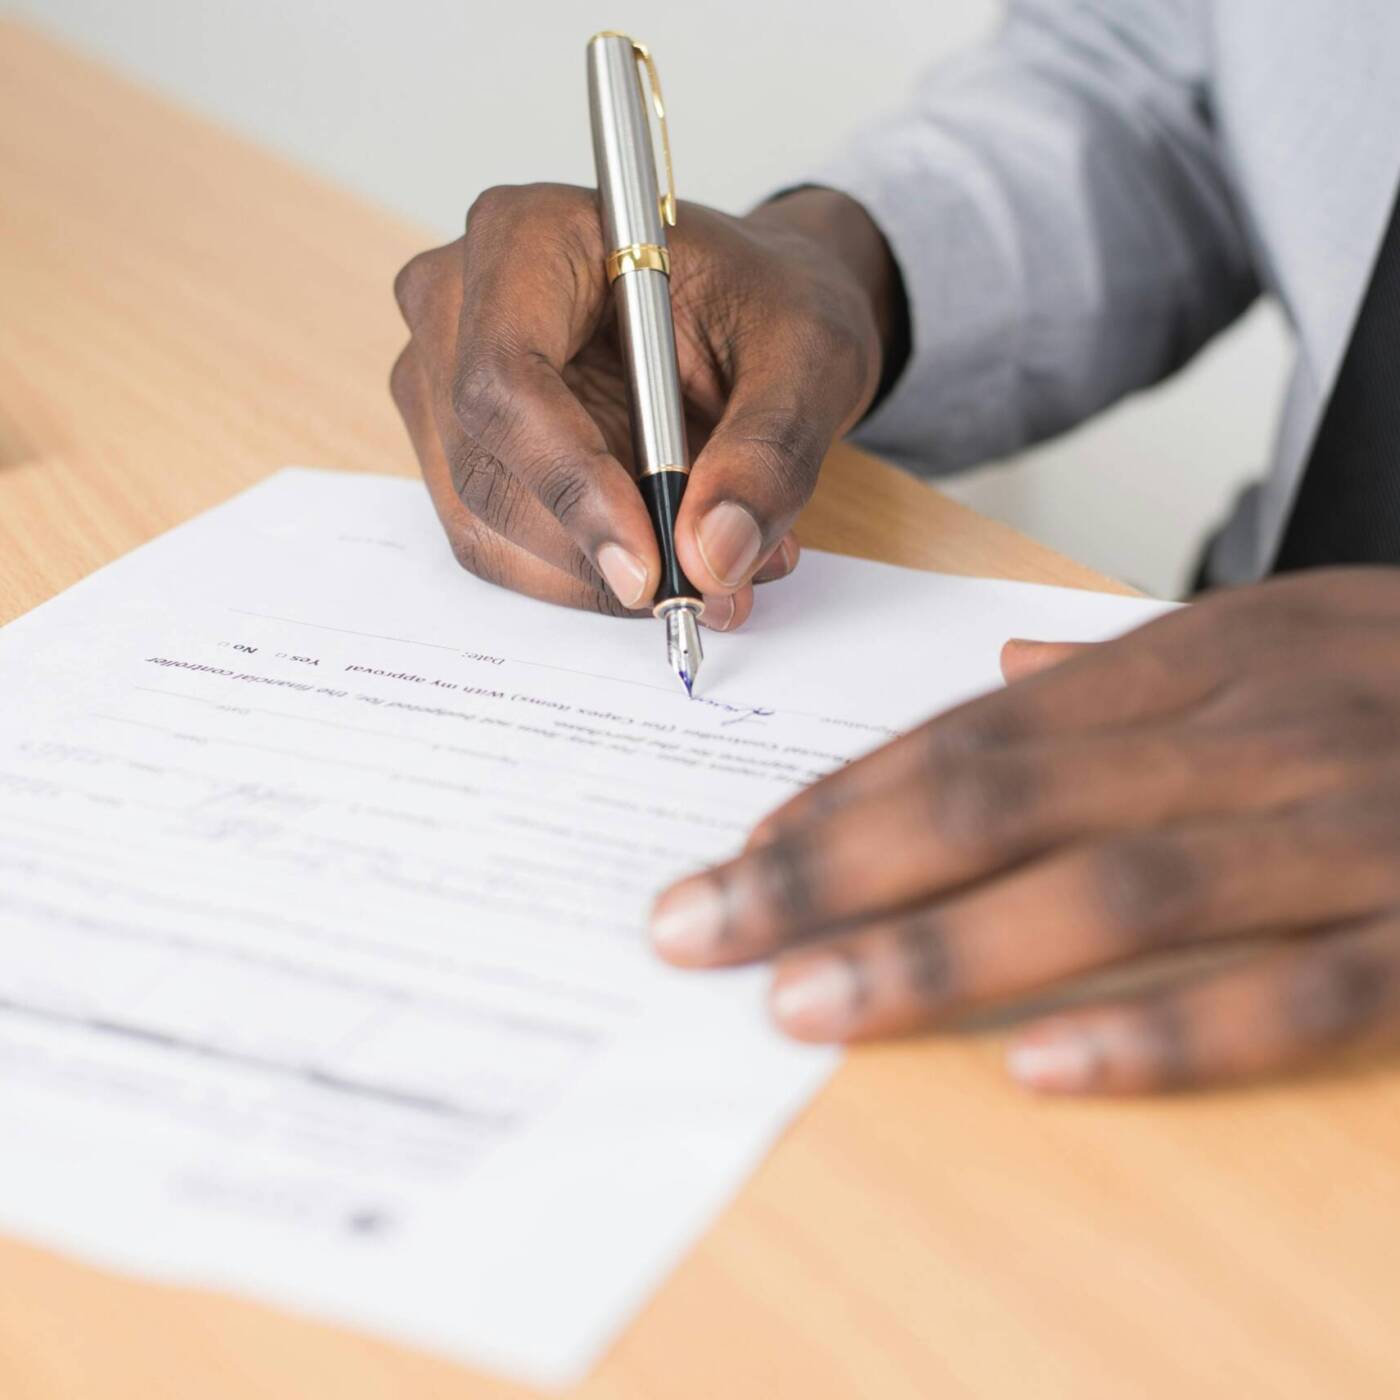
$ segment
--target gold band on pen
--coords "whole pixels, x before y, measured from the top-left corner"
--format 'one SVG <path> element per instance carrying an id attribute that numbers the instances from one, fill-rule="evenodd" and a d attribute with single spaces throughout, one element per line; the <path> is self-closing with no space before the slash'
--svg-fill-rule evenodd
<path id="1" fill-rule="evenodd" d="M 664 473 L 673 472 L 688 475 L 690 468 L 685 465 L 662 463 L 639 471 L 639 477 L 648 477 Z"/>
<path id="2" fill-rule="evenodd" d="M 702 616 L 705 609 L 705 605 L 703 599 L 697 597 L 678 596 L 667 599 L 653 607 L 653 616 L 660 620 L 668 610 L 679 607 L 692 608 L 696 610 L 697 617 Z"/>
<path id="3" fill-rule="evenodd" d="M 658 271 L 669 277 L 670 273 L 670 262 L 668 249 L 656 244 L 633 244 L 610 253 L 606 261 L 606 269 L 609 282 L 613 282 L 624 273 L 637 270 L 651 270 Z"/>

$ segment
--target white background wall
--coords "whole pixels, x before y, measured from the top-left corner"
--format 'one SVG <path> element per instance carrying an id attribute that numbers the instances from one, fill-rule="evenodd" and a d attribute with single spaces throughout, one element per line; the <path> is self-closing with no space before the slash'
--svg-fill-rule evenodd
<path id="1" fill-rule="evenodd" d="M 438 238 L 454 237 L 473 194 L 489 184 L 547 178 L 592 182 L 583 85 L 582 42 L 598 28 L 620 28 L 646 39 L 656 51 L 670 109 L 681 196 L 739 210 L 811 165 L 859 118 L 895 102 L 921 65 L 990 31 L 1001 9 L 997 0 L 695 0 L 685 4 L 611 0 L 520 0 L 487 4 L 438 0 L 22 0 L 9 7 L 239 130 L 423 223 Z M 1177 590 L 1199 538 L 1238 486 L 1265 462 L 1288 349 L 1277 313 L 1262 307 L 1173 383 L 1136 399 L 1067 438 L 949 484 L 960 497 L 1109 572 L 1164 595 Z"/>

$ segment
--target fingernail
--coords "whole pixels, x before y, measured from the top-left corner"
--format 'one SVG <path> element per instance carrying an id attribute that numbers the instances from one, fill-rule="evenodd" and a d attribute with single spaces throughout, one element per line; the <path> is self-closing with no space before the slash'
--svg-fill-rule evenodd
<path id="1" fill-rule="evenodd" d="M 762 544 L 761 532 L 754 518 L 746 508 L 733 501 L 723 501 L 713 507 L 702 519 L 697 529 L 697 539 L 702 558 L 713 575 L 727 586 L 737 586 L 744 581 L 757 558 Z"/>
<path id="2" fill-rule="evenodd" d="M 734 595 L 720 595 L 707 598 L 701 618 L 702 624 L 714 631 L 725 631 L 731 625 L 737 609 L 737 603 Z"/>
<path id="3" fill-rule="evenodd" d="M 770 1004 L 773 1016 L 784 1029 L 807 1036 L 836 1037 L 849 1025 L 857 991 L 855 971 L 846 959 L 827 957 L 813 960 L 800 970 L 783 972 L 771 992 Z"/>
<path id="4" fill-rule="evenodd" d="M 624 606 L 630 608 L 638 606 L 642 602 L 647 582 L 647 571 L 641 560 L 617 543 L 609 542 L 597 550 L 596 563 L 610 588 Z"/>
<path id="5" fill-rule="evenodd" d="M 1056 1030 L 1033 1032 L 1014 1041 L 1008 1049 L 1006 1060 L 1008 1073 L 1020 1083 L 1035 1090 L 1054 1092 L 1077 1092 L 1090 1087 L 1098 1072 L 1099 1056 L 1092 1040 L 1081 1032 Z"/>
<path id="6" fill-rule="evenodd" d="M 700 961 L 712 952 L 722 939 L 726 915 L 724 895 L 715 880 L 701 877 L 675 887 L 663 894 L 650 919 L 650 931 L 653 944 L 664 956 L 683 961 Z"/>

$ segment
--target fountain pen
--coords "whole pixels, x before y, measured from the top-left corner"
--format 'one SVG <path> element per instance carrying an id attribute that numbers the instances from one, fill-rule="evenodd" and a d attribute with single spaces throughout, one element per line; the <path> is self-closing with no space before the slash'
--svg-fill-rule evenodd
<path id="1" fill-rule="evenodd" d="M 637 480 L 655 531 L 661 560 L 661 580 L 653 602 L 653 614 L 664 623 L 669 664 L 691 696 L 702 659 L 698 622 L 705 604 L 675 557 L 675 525 L 690 468 L 670 298 L 670 261 L 664 228 L 676 225 L 676 204 L 665 110 L 655 64 L 647 47 L 623 34 L 607 31 L 594 35 L 587 45 L 590 113 L 606 259 L 605 270 L 614 294 L 629 402 L 632 444 Z M 666 173 L 666 192 L 661 195 L 648 101 L 660 124 L 660 142 Z"/>

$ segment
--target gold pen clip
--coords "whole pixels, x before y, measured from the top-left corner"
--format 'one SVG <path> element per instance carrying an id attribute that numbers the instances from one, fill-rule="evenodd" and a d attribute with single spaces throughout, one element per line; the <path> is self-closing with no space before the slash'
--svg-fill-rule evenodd
<path id="1" fill-rule="evenodd" d="M 634 39 L 628 39 L 639 62 L 645 68 L 651 92 L 652 105 L 660 124 L 661 145 L 666 177 L 666 192 L 659 197 L 659 210 L 664 223 L 672 227 L 676 226 L 677 204 L 668 125 L 662 92 L 656 65 L 648 46 Z"/>
<path id="2" fill-rule="evenodd" d="M 666 192 L 658 197 L 659 214 L 664 224 L 675 227 L 677 219 L 677 204 L 668 125 L 659 77 L 653 57 L 647 45 L 620 31 L 602 30 L 593 38 L 616 38 L 625 40 L 632 48 L 638 63 L 645 68 L 651 93 L 652 105 L 660 124 L 661 145 L 666 177 Z"/>

